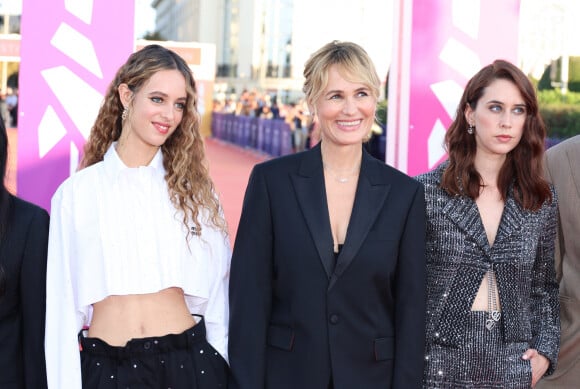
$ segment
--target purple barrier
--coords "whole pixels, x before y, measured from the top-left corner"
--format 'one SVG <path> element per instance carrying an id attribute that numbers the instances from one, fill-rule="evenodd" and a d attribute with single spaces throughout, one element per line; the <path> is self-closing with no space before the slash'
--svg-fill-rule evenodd
<path id="1" fill-rule="evenodd" d="M 272 134 L 271 139 L 272 139 L 271 146 L 271 155 L 276 156 L 280 156 L 281 154 L 280 149 L 281 149 L 280 145 L 281 141 L 281 129 L 277 122 L 273 121 L 270 121 Z"/>
<path id="2" fill-rule="evenodd" d="M 278 124 L 280 128 L 280 155 L 285 155 L 290 154 L 294 151 L 292 151 L 291 132 L 289 124 L 281 120 L 277 120 Z"/>
<path id="3" fill-rule="evenodd" d="M 291 136 L 290 126 L 282 120 L 276 120 L 255 118 L 246 116 L 236 116 L 232 114 L 213 112 L 211 127 L 213 137 L 244 147 L 252 148 L 273 156 L 279 156 L 292 153 Z"/>
<path id="4" fill-rule="evenodd" d="M 263 151 L 268 154 L 272 155 L 272 130 L 271 121 L 267 120 L 260 120 L 262 127 L 263 125 L 264 131 L 264 140 L 262 146 L 262 151 Z"/>
<path id="5" fill-rule="evenodd" d="M 214 115 L 212 118 L 211 126 L 211 130 L 214 137 L 221 139 L 223 139 L 224 135 L 225 123 L 225 116 L 221 115 Z"/>
<path id="6" fill-rule="evenodd" d="M 242 129 L 246 118 L 245 117 L 243 118 L 239 118 L 235 120 L 232 132 L 232 141 L 233 143 L 238 145 L 242 145 L 242 134 L 243 136 Z"/>
<path id="7" fill-rule="evenodd" d="M 235 143 L 235 137 L 236 129 L 239 123 L 238 118 L 232 115 L 232 116 L 228 118 L 229 123 L 227 140 L 230 142 Z"/>
<path id="8" fill-rule="evenodd" d="M 240 136 L 241 136 L 239 144 L 244 147 L 251 147 L 250 142 L 250 138 L 251 118 L 246 118 L 249 120 L 244 120 L 240 129 Z"/>
<path id="9" fill-rule="evenodd" d="M 249 146 L 250 147 L 254 149 L 259 149 L 258 144 L 259 135 L 258 126 L 257 120 L 253 120 L 250 124 L 250 130 L 249 128 L 250 133 Z"/>
<path id="10" fill-rule="evenodd" d="M 231 135 L 232 130 L 231 129 L 235 118 L 232 114 L 232 116 L 226 116 L 224 122 L 225 125 L 223 129 L 223 140 L 230 141 L 231 139 L 230 135 Z"/>

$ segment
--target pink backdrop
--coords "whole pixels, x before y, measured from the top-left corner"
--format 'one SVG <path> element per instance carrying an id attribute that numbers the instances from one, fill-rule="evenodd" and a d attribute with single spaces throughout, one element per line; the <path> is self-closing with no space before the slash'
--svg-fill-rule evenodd
<path id="1" fill-rule="evenodd" d="M 505 59 L 517 64 L 518 54 L 518 38 L 519 0 L 412 0 L 396 0 L 396 10 L 399 24 L 395 27 L 395 49 L 390 81 L 387 150 L 387 162 L 412 176 L 430 170 L 446 158 L 442 144 L 445 132 L 452 120 L 465 84 L 480 68 L 499 58 Z"/>
<path id="2" fill-rule="evenodd" d="M 23 0 L 21 35 L 21 60 L 19 86 L 20 93 L 18 135 L 18 195 L 49 210 L 50 199 L 60 183 L 75 170 L 84 143 L 99 108 L 105 90 L 118 68 L 134 50 L 134 1 L 124 0 L 63 0 L 57 1 L 35 0 Z"/>

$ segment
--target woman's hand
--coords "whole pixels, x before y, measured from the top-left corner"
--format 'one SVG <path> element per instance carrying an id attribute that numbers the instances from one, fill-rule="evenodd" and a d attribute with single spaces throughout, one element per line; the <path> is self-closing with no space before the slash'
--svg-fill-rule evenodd
<path id="1" fill-rule="evenodd" d="M 532 380 L 531 387 L 533 388 L 537 383 L 543 376 L 547 370 L 550 363 L 548 359 L 539 353 L 534 349 L 529 349 L 523 354 L 522 359 L 530 361 L 532 373 Z"/>

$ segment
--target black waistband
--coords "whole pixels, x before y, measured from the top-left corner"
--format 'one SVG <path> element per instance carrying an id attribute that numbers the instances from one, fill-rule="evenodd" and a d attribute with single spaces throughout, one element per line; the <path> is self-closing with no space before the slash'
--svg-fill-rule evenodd
<path id="1" fill-rule="evenodd" d="M 85 330 L 81 330 L 78 335 L 81 351 L 89 354 L 105 356 L 117 359 L 125 359 L 139 355 L 148 354 L 154 354 L 166 352 L 177 349 L 187 349 L 195 343 L 202 341 L 206 342 L 206 334 L 205 323 L 202 316 L 201 319 L 192 327 L 179 334 L 170 334 L 162 336 L 130 339 L 125 346 L 112 346 L 98 338 L 85 337 Z"/>

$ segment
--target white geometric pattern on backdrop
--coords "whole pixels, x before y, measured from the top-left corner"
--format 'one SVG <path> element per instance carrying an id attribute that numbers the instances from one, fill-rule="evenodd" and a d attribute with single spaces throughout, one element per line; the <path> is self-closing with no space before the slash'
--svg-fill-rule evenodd
<path id="1" fill-rule="evenodd" d="M 58 49 L 64 54 L 88 70 L 101 80 L 103 76 L 94 47 L 90 39 L 76 30 L 72 27 L 65 23 L 61 23 L 51 40 L 51 44 Z"/>
<path id="2" fill-rule="evenodd" d="M 65 127 L 52 105 L 48 105 L 43 115 L 38 127 L 39 158 L 42 158 L 65 136 L 67 132 Z"/>
<path id="3" fill-rule="evenodd" d="M 93 0 L 65 0 L 65 9 L 69 12 L 74 15 L 88 25 L 90 25 L 92 20 Z"/>
<path id="4" fill-rule="evenodd" d="M 94 120 L 98 112 L 102 98 L 102 94 L 90 85 L 66 66 L 61 66 L 43 70 L 41 74 L 54 94 L 65 110 L 75 126 L 86 140 L 87 139 Z"/>
<path id="5" fill-rule="evenodd" d="M 481 61 L 476 50 L 469 47 L 450 36 L 439 55 L 439 59 L 447 66 L 455 70 L 467 80 L 473 76 L 481 67 Z M 480 18 L 480 0 L 452 0 L 452 15 L 453 25 L 460 33 L 469 35 L 477 43 Z M 454 80 L 445 80 L 429 85 L 431 89 L 448 114 L 449 118 L 453 119 L 464 88 Z M 445 155 L 444 140 L 446 130 L 440 118 L 435 121 L 428 138 L 428 162 L 430 170 Z"/>
<path id="6" fill-rule="evenodd" d="M 95 89 L 69 68 L 64 65 L 43 70 L 41 73 L 47 84 L 75 126 L 85 139 L 87 139 L 103 98 L 102 94 Z M 62 53 L 99 78 L 103 78 L 102 70 L 93 43 L 89 38 L 66 23 L 61 23 L 52 36 L 51 44 Z M 43 158 L 67 133 L 66 127 L 52 106 L 49 105 L 43 115 L 38 127 L 38 143 L 39 157 Z M 93 0 L 65 0 L 65 7 L 67 11 L 90 26 L 92 20 Z M 70 149 L 69 172 L 74 172 L 78 166 L 79 150 L 75 143 L 71 140 Z"/>

